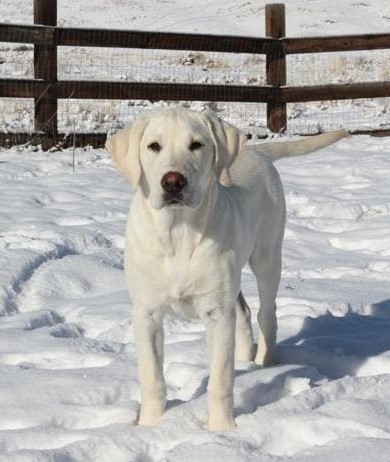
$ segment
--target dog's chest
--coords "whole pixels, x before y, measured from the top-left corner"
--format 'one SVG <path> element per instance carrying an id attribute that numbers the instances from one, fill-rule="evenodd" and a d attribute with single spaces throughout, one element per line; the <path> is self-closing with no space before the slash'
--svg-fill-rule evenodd
<path id="1" fill-rule="evenodd" d="M 212 290 L 210 286 L 210 276 L 207 270 L 200 268 L 197 259 L 186 258 L 182 255 L 176 255 L 165 258 L 161 266 L 160 281 L 160 287 L 161 301 L 165 311 L 189 317 L 200 317 L 205 303 L 205 296 Z"/>
<path id="2" fill-rule="evenodd" d="M 126 269 L 131 296 L 137 303 L 175 314 L 193 318 L 200 318 L 214 307 L 222 304 L 225 296 L 231 286 L 233 254 L 230 250 L 222 252 L 220 243 L 210 237 L 207 237 L 186 225 L 168 227 L 166 233 L 162 232 L 156 234 L 152 232 L 139 233 L 135 226 L 128 236 L 126 246 Z"/>
<path id="3" fill-rule="evenodd" d="M 157 309 L 163 309 L 165 312 L 191 318 L 201 318 L 205 312 L 210 311 L 210 306 L 216 304 L 215 298 L 220 291 L 223 284 L 223 277 L 225 273 L 220 266 L 218 271 L 217 259 L 211 256 L 208 250 L 198 246 L 192 253 L 180 252 L 168 254 L 155 258 L 151 255 L 143 255 L 142 264 L 133 266 L 130 261 L 129 267 L 135 269 L 129 275 L 132 280 L 132 292 L 137 292 L 141 299 L 148 298 Z"/>

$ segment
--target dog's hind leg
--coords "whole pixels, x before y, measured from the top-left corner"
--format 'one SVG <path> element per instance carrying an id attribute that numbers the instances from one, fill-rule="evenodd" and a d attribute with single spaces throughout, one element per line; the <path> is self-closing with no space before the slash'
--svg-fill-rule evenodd
<path id="1" fill-rule="evenodd" d="M 276 362 L 276 339 L 277 329 L 276 306 L 275 302 L 281 275 L 281 245 L 277 245 L 270 249 L 258 249 L 254 251 L 250 259 L 250 265 L 256 277 L 259 292 L 260 304 L 260 309 L 257 317 L 260 329 L 260 333 L 257 352 L 255 358 L 255 363 L 264 366 L 270 366 Z"/>
<path id="2" fill-rule="evenodd" d="M 235 344 L 235 359 L 242 361 L 252 361 L 254 352 L 253 337 L 251 322 L 251 313 L 249 308 L 241 291 L 240 292 L 236 304 L 236 321 Z"/>

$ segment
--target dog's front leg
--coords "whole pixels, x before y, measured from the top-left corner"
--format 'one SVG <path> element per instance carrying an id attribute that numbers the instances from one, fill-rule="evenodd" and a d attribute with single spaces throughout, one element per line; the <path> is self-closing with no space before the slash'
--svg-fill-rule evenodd
<path id="1" fill-rule="evenodd" d="M 207 322 L 207 341 L 210 369 L 210 374 L 208 386 L 208 397 L 209 429 L 215 431 L 225 431 L 236 427 L 233 416 L 233 397 L 234 375 L 235 322 L 235 311 L 233 306 L 229 313 L 220 314 L 212 313 Z"/>
<path id="2" fill-rule="evenodd" d="M 162 316 L 155 312 L 151 312 L 140 307 L 134 309 L 133 325 L 134 333 L 138 356 L 138 371 L 141 388 L 141 409 L 139 421 L 139 425 L 148 426 L 156 424 L 159 420 L 164 411 L 166 402 L 166 388 L 163 375 L 163 358 L 164 354 L 163 347 L 164 338 L 163 329 Z"/>

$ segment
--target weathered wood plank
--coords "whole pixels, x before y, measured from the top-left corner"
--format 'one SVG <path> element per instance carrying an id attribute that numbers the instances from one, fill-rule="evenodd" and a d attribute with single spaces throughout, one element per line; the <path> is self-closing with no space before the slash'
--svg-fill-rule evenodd
<path id="1" fill-rule="evenodd" d="M 366 83 L 331 84 L 330 85 L 314 86 L 307 86 L 285 87 L 280 88 L 281 98 L 285 103 L 333 100 L 354 99 L 388 97 L 390 97 L 390 82 L 368 82 Z"/>
<path id="2" fill-rule="evenodd" d="M 107 137 L 107 133 L 78 133 L 67 135 L 59 133 L 56 139 L 49 137 L 45 132 L 20 132 L 6 133 L 0 132 L 0 146 L 8 148 L 17 145 L 30 145 L 37 146 L 41 145 L 44 146 L 51 142 L 51 147 L 55 147 L 58 149 L 73 147 L 78 147 L 91 146 L 95 148 L 104 148 Z"/>
<path id="3" fill-rule="evenodd" d="M 281 100 L 286 103 L 331 100 L 390 97 L 390 82 L 377 82 L 308 86 L 284 86 L 279 88 L 238 86 L 153 83 L 109 82 L 87 81 L 61 81 L 52 86 L 52 91 L 57 94 L 58 98 L 91 99 L 115 99 L 182 100 L 248 102 L 264 102 Z M 50 84 L 42 80 L 18 79 L 0 79 L 0 97 L 21 98 L 38 98 L 48 91 Z"/>
<path id="4" fill-rule="evenodd" d="M 30 145 L 39 145 L 47 139 L 46 135 L 42 132 L 38 133 L 34 132 L 30 133 L 23 132 L 7 133 L 0 132 L 0 146 L 8 148 L 12 146 L 29 144 Z"/>
<path id="5" fill-rule="evenodd" d="M 58 84 L 58 98 L 64 98 L 87 99 L 108 99 L 112 100 L 119 99 L 143 99 L 156 101 L 161 100 L 171 100 L 178 101 L 183 100 L 206 101 L 245 102 L 266 102 L 272 99 L 274 89 L 270 87 L 240 86 L 220 85 L 191 84 L 132 82 L 110 82 L 88 81 L 60 81 Z"/>
<path id="6" fill-rule="evenodd" d="M 24 79 L 0 79 L 0 97 L 9 98 L 39 98 L 42 94 L 46 92 L 48 88 L 48 83 L 42 80 Z"/>
<path id="7" fill-rule="evenodd" d="M 7 24 L 0 24 L 0 42 L 4 42 L 28 44 L 46 45 L 52 43 L 55 39 L 55 34 L 56 32 L 54 27 L 36 26 L 31 26 Z"/>
<path id="8" fill-rule="evenodd" d="M 35 44 L 34 49 L 34 73 L 35 79 L 42 79 L 48 83 L 47 90 L 35 99 L 34 124 L 36 132 L 42 131 L 46 133 L 49 139 L 56 140 L 58 132 L 57 114 L 58 110 L 58 104 L 56 87 L 57 79 L 57 45 L 53 39 L 53 43 L 43 44 Z M 56 27 L 57 23 L 57 0 L 34 0 L 34 24 Z M 53 141 L 48 141 L 48 148 Z"/>
<path id="9" fill-rule="evenodd" d="M 266 84 L 273 87 L 279 87 L 286 84 L 286 56 L 282 41 L 276 40 L 272 47 L 271 46 L 266 56 Z M 285 36 L 286 29 L 285 18 L 285 6 L 282 4 L 274 4 L 270 5 L 266 5 L 265 11 L 266 29 L 266 35 L 275 39 L 280 39 Z M 267 108 L 267 125 L 268 129 L 275 133 L 280 133 L 286 130 L 287 124 L 287 107 L 284 101 L 278 99 L 279 92 L 275 92 L 276 97 L 274 101 L 268 101 Z"/>
<path id="10" fill-rule="evenodd" d="M 352 36 L 331 36 L 321 37 L 289 38 L 283 38 L 283 44 L 286 54 L 313 53 L 333 52 L 342 51 L 354 51 L 380 49 L 390 49 L 390 33 L 385 33 L 383 34 L 367 34 Z"/>
<path id="11" fill-rule="evenodd" d="M 274 40 L 266 38 L 245 37 L 221 35 L 208 35 L 176 33 L 140 31 L 67 28 L 58 28 L 58 33 L 57 44 L 63 46 L 133 48 L 150 49 L 185 50 L 236 53 L 266 53 L 269 47 L 273 45 Z"/>

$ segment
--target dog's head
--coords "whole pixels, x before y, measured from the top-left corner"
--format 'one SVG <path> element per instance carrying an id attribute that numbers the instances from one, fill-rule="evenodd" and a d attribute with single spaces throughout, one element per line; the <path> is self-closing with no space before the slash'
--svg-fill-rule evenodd
<path id="1" fill-rule="evenodd" d="M 227 187 L 230 182 L 229 170 L 239 154 L 246 137 L 234 127 L 215 117 L 179 108 L 169 110 L 139 119 L 129 126 L 109 138 L 106 145 L 117 167 L 129 180 L 134 189 L 140 185 L 148 197 L 152 206 L 157 209 L 164 207 L 198 207 L 207 193 L 212 181 L 218 181 Z"/>

